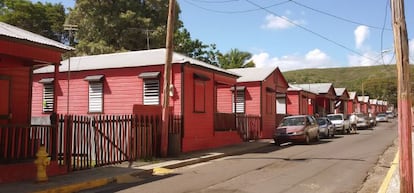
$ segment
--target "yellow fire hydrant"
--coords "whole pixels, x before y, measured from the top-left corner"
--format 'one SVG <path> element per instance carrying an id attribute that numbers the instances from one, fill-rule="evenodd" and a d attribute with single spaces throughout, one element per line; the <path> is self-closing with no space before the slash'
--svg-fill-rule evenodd
<path id="1" fill-rule="evenodd" d="M 40 146 L 38 151 L 36 154 L 37 159 L 36 159 L 34 163 L 35 163 L 37 170 L 36 181 L 39 182 L 46 182 L 48 181 L 48 177 L 46 171 L 46 167 L 51 164 L 50 163 L 49 155 L 46 151 L 46 150 L 45 146 Z"/>

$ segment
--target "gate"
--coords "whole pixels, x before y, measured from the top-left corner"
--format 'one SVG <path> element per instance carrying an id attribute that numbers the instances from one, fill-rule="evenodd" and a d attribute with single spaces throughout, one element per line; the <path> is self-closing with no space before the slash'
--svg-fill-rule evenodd
<path id="1" fill-rule="evenodd" d="M 67 166 L 68 171 L 87 169 L 93 167 L 98 167 L 120 163 L 126 161 L 133 161 L 144 158 L 154 157 L 158 155 L 160 144 L 159 134 L 161 122 L 159 116 L 127 115 L 110 115 L 90 116 L 60 115 L 58 121 L 58 136 L 57 142 L 58 148 L 59 164 Z"/>

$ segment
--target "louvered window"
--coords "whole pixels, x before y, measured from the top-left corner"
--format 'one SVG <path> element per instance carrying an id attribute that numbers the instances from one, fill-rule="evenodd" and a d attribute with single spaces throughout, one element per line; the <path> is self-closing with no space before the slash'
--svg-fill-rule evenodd
<path id="1" fill-rule="evenodd" d="M 159 105 L 160 97 L 160 89 L 159 80 L 157 79 L 144 79 L 143 98 L 143 104 L 146 105 Z"/>
<path id="2" fill-rule="evenodd" d="M 237 113 L 244 113 L 245 111 L 245 90 L 237 90 L 236 98 L 236 102 L 234 102 L 233 103 L 233 114 L 234 112 Z M 233 93 L 233 101 L 234 101 L 234 91 Z"/>
<path id="3" fill-rule="evenodd" d="M 43 112 L 51 112 L 53 111 L 54 97 L 54 87 L 53 83 L 49 83 L 47 84 L 43 84 Z"/>
<path id="4" fill-rule="evenodd" d="M 103 112 L 103 82 L 89 82 L 89 112 L 92 113 L 99 113 Z"/>

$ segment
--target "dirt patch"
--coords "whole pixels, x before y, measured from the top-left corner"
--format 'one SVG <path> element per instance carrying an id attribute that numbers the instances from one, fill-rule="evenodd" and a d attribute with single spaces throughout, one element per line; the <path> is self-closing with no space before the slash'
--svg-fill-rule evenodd
<path id="1" fill-rule="evenodd" d="M 385 177 L 398 150 L 398 138 L 397 138 L 390 147 L 388 147 L 385 151 L 380 157 L 375 167 L 372 168 L 368 174 L 368 175 L 365 181 L 362 185 L 358 193 L 369 193 L 378 192 L 379 189 Z"/>

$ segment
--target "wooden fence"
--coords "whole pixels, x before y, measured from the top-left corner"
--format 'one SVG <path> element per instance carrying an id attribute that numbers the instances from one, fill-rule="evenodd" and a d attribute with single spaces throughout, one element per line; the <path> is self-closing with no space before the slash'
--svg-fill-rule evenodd
<path id="1" fill-rule="evenodd" d="M 56 161 L 61 165 L 66 166 L 68 171 L 85 169 L 120 163 L 126 161 L 131 161 L 152 158 L 160 155 L 161 119 L 159 115 L 104 115 L 90 116 L 68 115 L 52 115 L 51 120 L 52 124 L 45 126 L 38 125 L 26 126 L 14 126 L 8 125 L 0 126 L 0 163 L 17 163 L 21 161 L 33 160 L 40 145 L 46 146 L 47 152 L 50 154 L 51 160 Z M 169 128 L 169 133 L 182 135 L 182 117 L 178 115 L 172 115 L 170 119 Z"/>
<path id="2" fill-rule="evenodd" d="M 215 128 L 215 131 L 238 131 L 241 137 L 246 141 L 260 138 L 261 132 L 261 117 L 257 115 L 236 114 L 232 113 L 216 113 L 215 116 L 214 124 Z"/>

